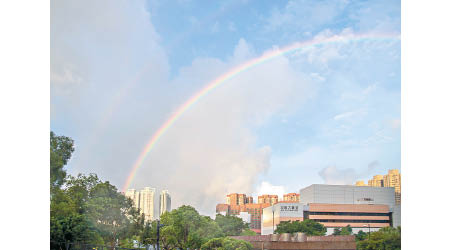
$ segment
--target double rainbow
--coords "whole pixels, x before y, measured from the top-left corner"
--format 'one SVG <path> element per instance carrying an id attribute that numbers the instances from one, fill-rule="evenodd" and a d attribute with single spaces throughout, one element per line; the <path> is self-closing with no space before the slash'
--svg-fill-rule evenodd
<path id="1" fill-rule="evenodd" d="M 143 162 L 147 156 L 155 146 L 158 141 L 172 125 L 174 123 L 181 117 L 183 113 L 189 109 L 203 97 L 228 80 L 256 66 L 275 58 L 292 52 L 297 50 L 310 48 L 316 46 L 337 43 L 342 43 L 366 41 L 370 40 L 381 41 L 385 41 L 400 40 L 400 35 L 396 34 L 362 34 L 358 35 L 352 34 L 353 35 L 336 36 L 325 38 L 318 38 L 304 42 L 298 42 L 280 49 L 276 49 L 262 55 L 262 56 L 252 59 L 237 66 L 208 83 L 205 87 L 195 94 L 179 107 L 152 136 L 142 151 L 133 165 L 132 169 L 122 188 L 125 192 L 129 187 L 136 174 L 137 170 L 141 167 Z"/>

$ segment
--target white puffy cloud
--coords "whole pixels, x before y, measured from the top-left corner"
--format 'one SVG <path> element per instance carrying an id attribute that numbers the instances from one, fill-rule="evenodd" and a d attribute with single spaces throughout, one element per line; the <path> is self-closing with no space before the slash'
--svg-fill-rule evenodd
<path id="1" fill-rule="evenodd" d="M 263 181 L 257 186 L 256 190 L 256 194 L 257 196 L 267 194 L 273 194 L 278 195 L 278 199 L 281 200 L 282 200 L 284 194 L 288 193 L 286 187 L 282 185 L 274 185 L 269 182 L 265 181 Z"/>

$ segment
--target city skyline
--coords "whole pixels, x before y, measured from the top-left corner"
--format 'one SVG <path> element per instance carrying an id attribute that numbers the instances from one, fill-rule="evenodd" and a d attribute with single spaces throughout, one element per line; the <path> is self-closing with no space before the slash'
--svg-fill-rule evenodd
<path id="1" fill-rule="evenodd" d="M 71 2 L 51 1 L 51 105 L 50 128 L 57 134 L 64 134 L 74 139 L 77 148 L 67 166 L 68 174 L 96 172 L 101 179 L 107 179 L 121 190 L 127 186 L 139 189 L 149 184 L 168 189 L 175 198 L 171 205 L 192 204 L 205 214 L 228 193 L 238 190 L 256 196 L 266 193 L 282 195 L 313 183 L 354 184 L 357 180 L 371 177 L 376 173 L 401 168 L 400 155 L 400 1 L 300 1 L 239 1 L 202 3 L 186 1 L 176 2 L 143 1 L 105 3 L 81 0 Z M 99 13 L 91 10 L 101 6 L 103 11 Z"/>

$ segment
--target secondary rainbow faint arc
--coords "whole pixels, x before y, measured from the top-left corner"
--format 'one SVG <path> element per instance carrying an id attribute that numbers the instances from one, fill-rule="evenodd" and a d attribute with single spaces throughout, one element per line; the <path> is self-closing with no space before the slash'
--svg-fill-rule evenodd
<path id="1" fill-rule="evenodd" d="M 279 56 L 301 49 L 332 43 L 361 41 L 362 40 L 399 40 L 400 36 L 397 34 L 364 34 L 356 35 L 341 36 L 335 36 L 327 38 L 314 39 L 306 42 L 298 42 L 280 49 L 276 49 L 261 56 L 250 60 L 241 64 L 216 78 L 195 94 L 179 107 L 164 123 L 152 136 L 144 148 L 135 162 L 129 175 L 122 189 L 123 191 L 127 190 L 137 171 L 147 156 L 164 133 L 171 127 L 174 122 L 178 120 L 183 113 L 191 107 L 204 96 L 223 83 L 237 75 L 253 67 L 268 61 Z"/>

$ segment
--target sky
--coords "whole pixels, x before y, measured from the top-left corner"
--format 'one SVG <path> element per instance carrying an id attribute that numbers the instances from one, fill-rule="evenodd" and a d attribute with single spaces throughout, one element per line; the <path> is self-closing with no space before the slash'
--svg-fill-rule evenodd
<path id="1" fill-rule="evenodd" d="M 250 60 L 297 42 L 365 34 L 376 36 L 388 34 L 398 39 L 370 39 L 317 45 L 282 55 L 255 66 L 226 81 L 196 102 L 164 133 L 144 160 L 129 188 L 155 187 L 158 192 L 167 188 L 172 196 L 172 206 L 193 205 L 203 214 L 214 215 L 216 203 L 224 203 L 226 194 L 235 192 L 256 195 L 266 193 L 282 194 L 292 192 L 313 184 L 353 184 L 357 180 L 367 180 L 377 174 L 385 174 L 388 169 L 400 169 L 401 100 L 400 48 L 400 1 L 341 1 L 337 0 L 323 1 L 216 1 L 73 0 L 69 1 L 51 1 L 51 101 L 51 131 L 75 139 L 75 151 L 67 166 L 68 174 L 94 173 L 121 189 L 140 154 L 152 136 L 179 107 L 214 79 Z"/>

